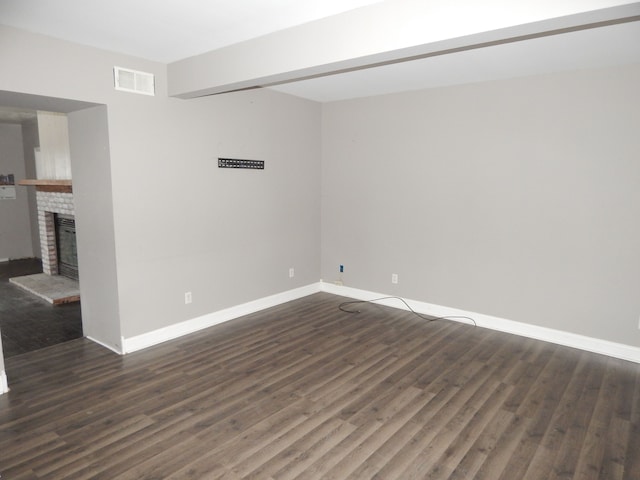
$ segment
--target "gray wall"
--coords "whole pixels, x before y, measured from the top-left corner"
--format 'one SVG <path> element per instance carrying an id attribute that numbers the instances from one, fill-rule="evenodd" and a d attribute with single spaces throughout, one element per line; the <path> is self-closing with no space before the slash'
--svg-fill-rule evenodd
<path id="1" fill-rule="evenodd" d="M 109 139 L 107 120 L 107 109 L 104 105 L 68 113 L 70 153 L 72 164 L 76 228 L 81 296 L 81 303 L 84 335 L 116 348 L 121 349 L 116 260 L 113 221 L 112 186 L 110 170 Z"/>
<path id="2" fill-rule="evenodd" d="M 640 134 L 640 65 L 630 67 L 524 78 L 325 104 L 323 110 L 322 221 L 322 275 L 325 282 L 337 279 L 338 264 L 345 264 L 344 283 L 351 287 L 387 293 L 640 347 L 638 320 L 640 313 Z M 399 285 L 391 285 L 391 273 L 399 274 Z"/>
<path id="3" fill-rule="evenodd" d="M 15 186 L 16 200 L 0 200 L 0 258 L 16 259 L 34 256 L 31 238 L 28 192 L 26 187 Z M 14 174 L 16 183 L 26 177 L 23 149 L 22 130 L 20 125 L 0 124 L 0 174 Z"/>
<path id="4" fill-rule="evenodd" d="M 95 187 L 100 202 L 84 207 L 77 202 L 91 202 L 86 196 L 77 200 L 76 208 L 83 211 L 84 223 L 113 236 L 113 252 L 105 252 L 107 269 L 115 268 L 116 279 L 110 271 L 107 284 L 102 286 L 98 275 L 81 275 L 81 286 L 92 291 L 82 300 L 98 305 L 102 300 L 96 297 L 117 284 L 117 293 L 109 291 L 110 315 L 120 317 L 105 319 L 115 326 L 103 329 L 105 337 L 96 339 L 118 349 L 114 336 L 127 338 L 248 301 L 316 282 L 320 276 L 320 105 L 271 91 L 250 91 L 186 101 L 166 97 L 166 66 L 0 26 L 0 62 L 3 66 L 0 90 L 90 102 L 106 106 L 109 167 L 104 152 L 92 173 L 75 175 L 82 158 L 74 158 L 74 151 L 87 151 L 87 143 L 71 134 L 74 190 L 87 192 Z M 157 96 L 151 97 L 114 91 L 112 70 L 115 65 L 156 74 Z M 266 160 L 265 171 L 232 171 L 217 168 L 217 156 L 225 156 Z M 79 224 L 79 262 L 94 245 L 87 245 Z M 184 292 L 193 292 L 193 304 L 184 305 Z M 288 267 L 295 267 L 295 278 L 288 278 Z M 112 218 L 104 215 L 111 200 Z M 110 188 L 106 177 L 99 179 L 107 169 L 110 174 Z M 97 112 L 86 113 L 96 121 Z"/>
<path id="5" fill-rule="evenodd" d="M 123 321 L 123 333 L 126 338 L 186 319 L 315 282 L 319 279 L 320 107 L 316 104 L 273 92 L 257 90 L 195 100 L 169 100 L 156 108 L 153 104 L 133 111 L 119 112 L 109 110 L 114 206 L 121 316 L 134 322 Z M 218 169 L 218 156 L 266 160 L 264 171 Z M 141 138 L 136 132 L 140 125 L 154 125 L 149 135 Z M 128 137 L 124 149 L 114 148 L 116 136 Z M 193 293 L 193 304 L 184 306 L 184 294 L 187 290 Z M 288 267 L 295 267 L 296 277 L 288 279 Z"/>

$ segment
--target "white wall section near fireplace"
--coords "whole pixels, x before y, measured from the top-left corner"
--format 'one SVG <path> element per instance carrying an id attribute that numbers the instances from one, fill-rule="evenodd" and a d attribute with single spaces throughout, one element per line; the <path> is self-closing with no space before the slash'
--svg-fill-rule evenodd
<path id="1" fill-rule="evenodd" d="M 35 154 L 36 158 L 36 168 L 37 178 L 42 179 L 72 179 L 69 145 L 68 122 L 66 114 L 54 112 L 37 111 L 37 116 L 39 139 L 39 146 L 36 150 Z"/>

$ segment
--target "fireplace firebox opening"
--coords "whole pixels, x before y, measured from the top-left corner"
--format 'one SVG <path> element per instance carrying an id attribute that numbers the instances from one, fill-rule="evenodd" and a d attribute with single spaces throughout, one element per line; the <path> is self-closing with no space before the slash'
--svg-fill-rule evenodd
<path id="1" fill-rule="evenodd" d="M 74 216 L 61 214 L 55 214 L 56 243 L 58 263 L 58 274 L 75 280 L 79 280 L 78 269 L 78 265 L 75 222 Z"/>

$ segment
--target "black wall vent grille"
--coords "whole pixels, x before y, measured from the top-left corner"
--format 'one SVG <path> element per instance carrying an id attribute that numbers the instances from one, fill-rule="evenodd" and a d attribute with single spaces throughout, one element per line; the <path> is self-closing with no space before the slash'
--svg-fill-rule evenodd
<path id="1" fill-rule="evenodd" d="M 265 161 L 257 160 L 234 159 L 230 158 L 218 158 L 218 168 L 233 168 L 252 169 L 256 169 L 263 170 Z"/>

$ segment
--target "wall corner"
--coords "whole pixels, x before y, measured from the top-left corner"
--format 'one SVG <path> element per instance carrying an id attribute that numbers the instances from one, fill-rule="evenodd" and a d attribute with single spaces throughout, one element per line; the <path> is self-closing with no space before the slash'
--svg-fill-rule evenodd
<path id="1" fill-rule="evenodd" d="M 7 378 L 6 374 L 4 370 L 0 370 L 0 395 L 1 395 L 8 392 L 9 390 Z"/>

